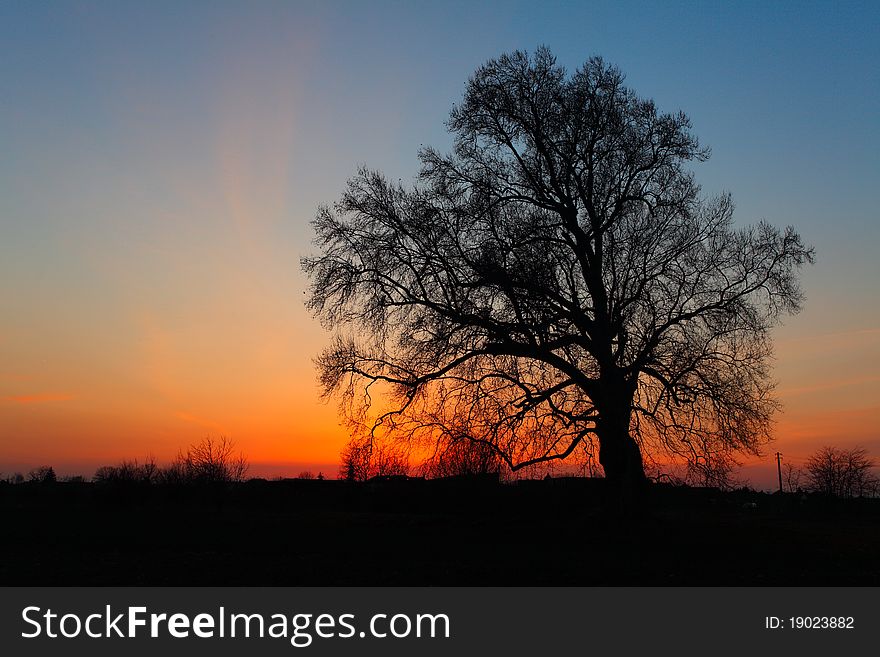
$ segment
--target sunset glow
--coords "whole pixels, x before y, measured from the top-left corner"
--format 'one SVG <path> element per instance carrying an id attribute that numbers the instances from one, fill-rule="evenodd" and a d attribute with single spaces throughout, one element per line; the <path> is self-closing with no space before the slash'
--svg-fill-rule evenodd
<path id="1" fill-rule="evenodd" d="M 50 463 L 61 474 L 92 474 L 97 466 L 152 455 L 161 463 L 204 436 L 228 436 L 248 458 L 253 476 L 293 476 L 306 469 L 335 476 L 339 451 L 349 437 L 332 402 L 320 400 L 313 361 L 331 335 L 304 309 L 306 283 L 298 261 L 312 250 L 310 221 L 319 205 L 337 200 L 346 179 L 363 163 L 409 182 L 417 172 L 419 145 L 450 146 L 442 125 L 474 67 L 505 50 L 549 43 L 571 67 L 596 52 L 622 67 L 631 83 L 665 109 L 686 111 L 714 156 L 695 171 L 707 195 L 729 190 L 736 201 L 738 221 L 794 225 L 817 250 L 817 264 L 804 273 L 805 310 L 776 331 L 776 389 L 784 407 L 766 458 L 749 460 L 744 471 L 756 487 L 774 486 L 776 450 L 796 466 L 822 444 L 861 445 L 880 459 L 880 261 L 875 254 L 880 230 L 873 190 L 880 165 L 879 90 L 863 88 L 875 78 L 880 56 L 865 16 L 827 15 L 824 27 L 847 35 L 848 47 L 816 40 L 816 17 L 804 22 L 781 7 L 762 9 L 762 20 L 728 17 L 722 7 L 706 7 L 678 26 L 662 57 L 629 36 L 665 19 L 663 7 L 566 8 L 510 10 L 491 36 L 480 31 L 493 10 L 460 4 L 444 10 L 419 4 L 374 12 L 369 3 L 273 4 L 248 12 L 248 4 L 111 4 L 26 4 L 0 8 L 0 86 L 6 91 L 0 110 L 0 476 Z M 782 21 L 791 21 L 788 41 L 770 43 Z"/>

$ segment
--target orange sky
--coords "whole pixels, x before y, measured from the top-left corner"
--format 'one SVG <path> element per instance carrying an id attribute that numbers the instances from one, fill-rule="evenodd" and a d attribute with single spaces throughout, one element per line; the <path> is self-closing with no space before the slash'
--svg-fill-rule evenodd
<path id="1" fill-rule="evenodd" d="M 24 470 L 42 463 L 52 464 L 62 473 L 90 472 L 99 465 L 152 454 L 160 461 L 171 459 L 178 449 L 207 435 L 226 435 L 235 440 L 253 464 L 252 475 L 295 474 L 304 469 L 334 473 L 337 455 L 348 434 L 339 426 L 334 404 L 319 402 L 310 358 L 321 346 L 323 333 L 304 316 L 300 325 L 282 323 L 270 331 L 272 313 L 260 314 L 258 306 L 247 313 L 225 316 L 221 308 L 198 312 L 200 320 L 190 330 L 173 329 L 155 318 L 140 317 L 132 325 L 133 335 L 118 338 L 130 346 L 118 359 L 88 367 L 88 356 L 67 343 L 69 363 L 59 363 L 60 352 L 39 367 L 4 372 L 0 384 L 0 424 L 4 437 L 2 471 Z M 876 428 L 880 419 L 880 379 L 869 366 L 880 356 L 880 328 L 777 340 L 779 393 L 786 409 L 778 418 L 775 440 L 767 454 L 779 449 L 788 461 L 800 465 L 810 451 L 824 444 L 865 445 L 874 453 L 880 451 Z M 768 457 L 759 468 L 745 473 L 760 482 L 772 481 L 772 460 Z M 209 328 L 215 325 L 227 327 L 217 336 Z"/>
<path id="2" fill-rule="evenodd" d="M 492 14 L 492 9 L 411 7 L 385 16 L 379 8 L 285 3 L 272 11 L 180 5 L 172 14 L 135 5 L 99 11 L 77 6 L 0 8 L 14 15 L 0 22 L 8 66 L 0 66 L 1 88 L 15 90 L 0 106 L 0 464 L 0 476 L 50 463 L 61 473 L 89 473 L 101 465 L 152 454 L 161 462 L 208 434 L 232 438 L 254 464 L 253 475 L 295 474 L 302 469 L 332 471 L 347 434 L 339 427 L 335 406 L 318 401 L 312 360 L 329 338 L 303 308 L 305 285 L 298 259 L 310 251 L 310 221 L 319 203 L 332 202 L 362 162 L 408 181 L 416 171 L 419 144 L 448 148 L 443 123 L 475 66 L 507 49 L 547 43 L 576 65 L 597 51 L 623 67 L 636 90 L 655 97 L 662 109 L 685 109 L 714 157 L 695 172 L 709 195 L 728 188 L 738 203 L 737 221 L 795 225 L 817 249 L 818 263 L 805 272 L 806 310 L 776 331 L 779 395 L 785 406 L 767 457 L 754 473 L 757 484 L 772 483 L 772 451 L 799 465 L 820 444 L 863 445 L 880 458 L 880 316 L 875 187 L 877 142 L 876 104 L 863 82 L 876 68 L 871 59 L 847 53 L 859 25 L 846 25 L 847 40 L 780 41 L 771 21 L 710 22 L 725 38 L 689 42 L 702 28 L 666 40 L 665 57 L 630 35 L 634 28 L 653 34 L 652 10 L 606 20 L 550 20 L 554 29 L 545 33 L 539 20 L 470 20 L 472 11 Z M 786 13 L 786 33 L 811 33 Z M 739 48 L 744 33 L 757 50 Z M 760 43 L 771 45 L 772 58 L 761 55 Z M 732 68 L 719 76 L 716 62 Z"/>

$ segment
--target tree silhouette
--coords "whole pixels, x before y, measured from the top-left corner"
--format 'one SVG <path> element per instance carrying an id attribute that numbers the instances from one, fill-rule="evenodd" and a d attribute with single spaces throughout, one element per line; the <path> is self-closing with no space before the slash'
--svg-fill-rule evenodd
<path id="1" fill-rule="evenodd" d="M 123 460 L 118 466 L 103 466 L 97 469 L 93 479 L 96 484 L 136 484 L 147 485 L 155 483 L 162 474 L 153 456 L 148 456 L 143 462 Z"/>
<path id="2" fill-rule="evenodd" d="M 432 478 L 483 475 L 505 475 L 506 466 L 503 460 L 491 446 L 484 443 L 474 443 L 465 439 L 454 442 L 443 440 L 439 441 L 434 452 L 427 457 L 421 467 L 422 474 Z"/>
<path id="3" fill-rule="evenodd" d="M 800 492 L 803 476 L 803 472 L 790 463 L 785 463 L 782 468 L 785 484 L 789 493 L 793 493 Z"/>
<path id="4" fill-rule="evenodd" d="M 876 495 L 880 481 L 873 471 L 876 464 L 869 456 L 866 450 L 861 447 L 846 449 L 829 446 L 825 446 L 809 457 L 805 465 L 806 474 L 810 489 L 817 492 L 836 497 L 859 497 Z"/>
<path id="5" fill-rule="evenodd" d="M 347 481 L 366 481 L 374 477 L 382 477 L 407 475 L 409 471 L 408 456 L 401 450 L 392 445 L 375 445 L 372 440 L 361 437 L 354 437 L 343 448 L 340 455 L 340 466 L 338 478 Z"/>
<path id="6" fill-rule="evenodd" d="M 160 472 L 159 478 L 163 483 L 174 484 L 226 484 L 242 482 L 249 468 L 248 460 L 240 452 L 236 455 L 234 442 L 224 436 L 213 438 L 209 436 L 189 446 L 186 451 L 179 451 L 175 460 Z"/>
<path id="7" fill-rule="evenodd" d="M 419 179 L 412 188 L 390 182 L 379 172 L 361 169 L 335 206 L 320 208 L 313 223 L 319 253 L 302 261 L 311 283 L 308 307 L 337 335 L 316 361 L 325 395 L 338 394 L 348 417 L 364 422 L 376 388 L 388 404 L 367 421 L 372 435 L 392 435 L 425 445 L 466 441 L 490 447 L 511 469 L 567 457 L 586 442 L 599 441 L 599 459 L 607 478 L 625 490 L 637 490 L 644 481 L 643 453 L 662 451 L 687 458 L 733 450 L 757 451 L 766 438 L 775 404 L 768 376 L 771 328 L 781 314 L 798 312 L 802 299 L 796 271 L 814 255 L 792 228 L 778 230 L 765 223 L 735 229 L 731 197 L 703 198 L 688 165 L 707 159 L 684 114 L 664 114 L 625 86 L 622 72 L 594 57 L 569 76 L 545 47 L 530 55 L 517 51 L 486 63 L 470 78 L 461 104 L 453 108 L 447 124 L 456 141 L 451 155 L 423 148 Z"/>
<path id="8" fill-rule="evenodd" d="M 50 466 L 40 466 L 30 471 L 28 475 L 28 480 L 32 482 L 47 484 L 55 483 L 57 479 L 54 469 Z"/>
<path id="9" fill-rule="evenodd" d="M 734 478 L 733 471 L 740 464 L 728 453 L 723 451 L 717 454 L 713 454 L 708 451 L 688 460 L 684 475 L 684 484 L 718 488 L 724 490 L 730 490 L 742 484 Z"/>

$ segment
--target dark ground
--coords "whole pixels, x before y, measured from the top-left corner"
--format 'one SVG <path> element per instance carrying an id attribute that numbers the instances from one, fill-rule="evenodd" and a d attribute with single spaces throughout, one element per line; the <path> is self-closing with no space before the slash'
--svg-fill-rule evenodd
<path id="1" fill-rule="evenodd" d="M 880 585 L 880 500 L 837 501 L 813 497 L 653 486 L 643 515 L 623 523 L 604 507 L 601 480 L 556 479 L 503 485 L 492 482 L 400 481 L 361 484 L 333 481 L 252 481 L 225 489 L 120 486 L 74 483 L 0 485 L 0 585 Z"/>

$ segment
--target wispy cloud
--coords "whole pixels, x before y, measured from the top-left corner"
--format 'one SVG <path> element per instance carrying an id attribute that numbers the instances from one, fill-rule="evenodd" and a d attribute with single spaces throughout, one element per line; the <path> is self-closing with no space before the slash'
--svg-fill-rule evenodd
<path id="1" fill-rule="evenodd" d="M 791 397 L 803 394 L 828 391 L 853 386 L 863 386 L 880 382 L 880 377 L 876 375 L 843 380 L 827 381 L 813 385 L 788 388 L 779 390 L 779 394 L 784 397 Z"/>
<path id="2" fill-rule="evenodd" d="M 196 424 L 196 425 L 222 433 L 222 428 L 220 424 L 205 419 L 184 411 L 179 411 L 175 413 L 175 417 L 185 422 Z"/>
<path id="3" fill-rule="evenodd" d="M 827 350 L 831 348 L 852 348 L 854 344 L 875 343 L 880 337 L 880 328 L 870 327 L 865 328 L 803 336 L 777 340 L 777 351 L 783 352 L 795 350 L 800 353 L 809 349 Z"/>
<path id="4" fill-rule="evenodd" d="M 23 394 L 6 396 L 2 398 L 3 401 L 14 404 L 22 405 L 58 401 L 64 401 L 73 399 L 74 395 L 59 393 L 35 393 L 31 394 Z"/>
<path id="5" fill-rule="evenodd" d="M 18 384 L 26 383 L 32 378 L 24 374 L 19 373 L 7 372 L 0 372 L 0 381 Z"/>
<path id="6" fill-rule="evenodd" d="M 780 342 L 787 343 L 818 340 L 832 338 L 848 338 L 864 336 L 880 336 L 880 327 L 869 327 L 842 331 L 837 331 L 786 339 Z"/>

